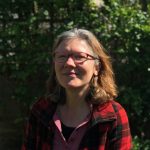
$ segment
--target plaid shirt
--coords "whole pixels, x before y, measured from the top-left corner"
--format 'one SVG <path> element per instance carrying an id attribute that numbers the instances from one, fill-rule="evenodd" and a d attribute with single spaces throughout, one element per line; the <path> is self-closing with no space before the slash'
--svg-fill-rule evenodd
<path id="1" fill-rule="evenodd" d="M 127 116 L 125 111 L 121 105 L 116 102 L 112 100 L 102 105 L 97 106 L 93 106 L 93 111 L 89 127 L 81 141 L 79 148 L 79 150 L 131 150 L 131 137 L 129 125 Z M 58 104 L 54 103 L 48 101 L 44 99 L 41 99 L 33 105 L 28 122 L 26 127 L 25 134 L 24 144 L 22 146 L 22 150 L 52 150 L 53 148 L 53 141 L 55 129 L 55 127 L 53 119 L 52 119 L 56 109 L 57 105 Z"/>

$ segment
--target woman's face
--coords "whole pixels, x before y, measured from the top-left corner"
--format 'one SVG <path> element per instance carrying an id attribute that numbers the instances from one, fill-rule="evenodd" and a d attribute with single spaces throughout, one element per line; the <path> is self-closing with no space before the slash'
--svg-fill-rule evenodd
<path id="1" fill-rule="evenodd" d="M 80 39 L 75 38 L 75 39 L 64 40 L 56 49 L 55 52 L 54 65 L 55 63 L 55 70 L 57 79 L 61 86 L 65 88 L 66 90 L 78 88 L 88 88 L 89 86 L 90 81 L 93 75 L 98 73 L 97 68 L 95 64 L 95 60 L 91 59 L 93 58 L 87 55 L 87 54 L 92 55 L 92 51 L 89 49 L 91 49 L 85 41 Z M 89 57 L 87 58 L 86 58 L 87 56 Z"/>

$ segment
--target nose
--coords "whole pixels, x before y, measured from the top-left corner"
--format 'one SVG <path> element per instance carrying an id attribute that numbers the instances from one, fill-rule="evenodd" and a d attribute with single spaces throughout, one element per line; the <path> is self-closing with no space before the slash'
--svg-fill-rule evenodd
<path id="1" fill-rule="evenodd" d="M 70 56 L 69 56 L 65 63 L 65 66 L 70 66 L 75 67 L 76 65 L 72 57 Z"/>

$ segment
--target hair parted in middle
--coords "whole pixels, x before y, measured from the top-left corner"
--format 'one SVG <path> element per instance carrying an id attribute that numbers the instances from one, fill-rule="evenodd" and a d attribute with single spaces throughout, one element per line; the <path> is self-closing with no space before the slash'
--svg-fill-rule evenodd
<path id="1" fill-rule="evenodd" d="M 98 75 L 92 77 L 90 84 L 90 90 L 86 98 L 86 100 L 92 102 L 90 103 L 97 104 L 101 103 L 114 99 L 117 95 L 117 87 L 115 83 L 114 77 L 114 73 L 112 67 L 111 59 L 102 45 L 98 40 L 94 34 L 87 30 L 74 28 L 74 29 L 67 31 L 64 32 L 57 37 L 53 47 L 53 51 L 51 52 L 54 52 L 60 44 L 62 42 L 66 40 L 75 39 L 80 39 L 86 41 L 89 47 L 90 46 L 94 56 L 98 57 L 99 58 L 99 62 L 95 64 L 98 65 L 99 69 Z M 57 81 L 55 72 L 54 65 L 52 65 L 51 72 L 51 74 L 47 82 L 47 92 L 46 96 L 48 100 L 63 104 L 63 102 L 64 104 L 66 99 L 65 90 Z"/>

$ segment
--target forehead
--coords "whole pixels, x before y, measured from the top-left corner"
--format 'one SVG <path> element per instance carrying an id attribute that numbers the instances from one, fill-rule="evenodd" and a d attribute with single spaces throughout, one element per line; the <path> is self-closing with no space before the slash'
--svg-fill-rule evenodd
<path id="1" fill-rule="evenodd" d="M 64 40 L 56 47 L 55 52 L 64 52 L 68 51 L 77 52 L 90 52 L 91 54 L 92 50 L 91 47 L 89 45 L 85 40 L 77 38 L 72 38 L 74 39 L 70 39 Z"/>

